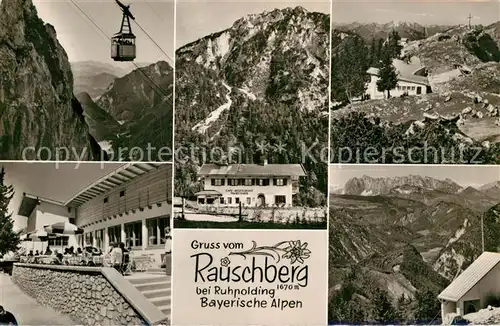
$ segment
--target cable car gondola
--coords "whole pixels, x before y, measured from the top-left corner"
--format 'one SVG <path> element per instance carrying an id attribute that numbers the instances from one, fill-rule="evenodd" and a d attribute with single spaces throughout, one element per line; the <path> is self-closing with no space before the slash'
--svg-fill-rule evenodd
<path id="1" fill-rule="evenodd" d="M 136 48 L 135 41 L 136 37 L 132 32 L 130 21 L 131 17 L 134 21 L 135 18 L 130 11 L 130 5 L 124 6 L 119 0 L 115 0 L 118 5 L 121 9 L 123 13 L 122 21 L 120 31 L 113 36 L 111 40 L 111 58 L 115 61 L 133 61 L 136 57 Z"/>

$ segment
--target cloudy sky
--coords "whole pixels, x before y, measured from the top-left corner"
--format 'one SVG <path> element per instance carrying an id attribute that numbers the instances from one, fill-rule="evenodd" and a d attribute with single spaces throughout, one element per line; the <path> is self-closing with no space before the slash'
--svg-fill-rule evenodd
<path id="1" fill-rule="evenodd" d="M 55 28 L 60 42 L 67 52 L 71 62 L 92 60 L 112 63 L 110 56 L 110 42 L 108 38 L 119 31 L 123 14 L 114 0 L 66 0 L 62 1 L 48 0 L 34 0 L 39 16 L 46 22 L 52 24 Z M 130 10 L 136 19 L 136 24 L 132 21 L 132 30 L 137 38 L 137 62 L 153 63 L 162 60 L 169 62 L 162 50 L 172 58 L 174 50 L 174 0 L 123 0 L 123 4 L 131 4 Z M 103 30 L 107 37 L 78 9 L 82 10 Z M 137 25 L 138 23 L 153 39 L 159 46 L 158 48 Z"/>
<path id="2" fill-rule="evenodd" d="M 249 14 L 255 14 L 276 9 L 281 9 L 291 7 L 301 6 L 310 11 L 322 12 L 328 14 L 330 11 L 330 2 L 321 0 L 285 1 L 287 0 L 255 0 L 251 1 L 239 0 L 224 1 L 218 0 L 177 0 L 176 9 L 177 16 L 176 21 L 176 32 L 177 36 L 176 43 L 177 48 L 210 34 L 229 28 L 237 20 Z"/>
<path id="3" fill-rule="evenodd" d="M 10 162 L 1 164 L 5 169 L 5 183 L 14 187 L 15 194 L 9 205 L 9 212 L 13 213 L 14 225 L 16 229 L 25 228 L 28 218 L 16 215 L 24 192 L 37 196 L 63 202 L 69 199 L 80 190 L 100 178 L 123 165 L 123 163 L 81 163 L 78 165 L 74 163 L 60 163 L 58 167 L 53 163 Z"/>
<path id="4" fill-rule="evenodd" d="M 393 21 L 402 21 L 417 22 L 423 24 L 467 24 L 467 18 L 470 13 L 473 17 L 472 23 L 487 25 L 500 20 L 500 2 L 497 0 L 475 0 L 471 1 L 455 0 L 415 0 L 411 1 L 405 0 L 333 0 L 332 9 L 332 20 L 335 22 L 345 23 L 356 22 L 366 22 L 387 23 Z"/>
<path id="5" fill-rule="evenodd" d="M 365 175 L 376 178 L 414 175 L 427 176 L 442 180 L 448 178 L 463 186 L 470 186 L 477 187 L 500 180 L 500 167 L 471 165 L 456 166 L 404 165 L 330 165 L 329 181 L 331 190 L 344 186 L 346 182 L 355 177 L 361 177 Z"/>

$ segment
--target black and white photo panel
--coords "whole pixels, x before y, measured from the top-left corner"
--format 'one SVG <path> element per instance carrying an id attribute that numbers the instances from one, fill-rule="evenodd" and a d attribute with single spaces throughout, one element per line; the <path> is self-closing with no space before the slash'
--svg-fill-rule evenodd
<path id="1" fill-rule="evenodd" d="M 327 182 L 329 103 L 328 89 L 330 72 L 329 67 L 330 1 L 195 1 L 181 0 L 176 2 L 176 122 L 175 131 L 176 155 L 175 191 L 176 209 L 174 227 L 185 228 L 284 229 L 325 229 L 327 224 Z"/>
<path id="2" fill-rule="evenodd" d="M 10 160 L 97 161 L 172 161 L 173 113 L 174 0 L 149 1 L 137 0 L 77 0 L 61 1 L 3 0 L 0 5 L 0 37 L 1 41 L 0 90 L 1 125 L 0 132 L 1 159 Z"/>
<path id="3" fill-rule="evenodd" d="M 0 162 L 0 223 L 2 227 L 0 235 L 0 319 L 3 324 L 20 325 L 170 325 L 171 318 L 172 240 L 171 227 L 172 205 L 172 164 L 154 162 L 126 163 L 82 162 L 78 163 L 62 162 Z"/>
<path id="4" fill-rule="evenodd" d="M 332 0 L 331 128 L 331 163 L 426 164 L 500 164 L 500 101 L 498 84 L 500 68 L 500 2 L 496 1 L 399 1 L 395 0 L 375 1 L 356 0 L 352 1 Z"/>
<path id="5" fill-rule="evenodd" d="M 461 323 L 479 325 L 498 324 L 499 308 L 498 299 L 500 291 L 495 280 L 499 271 L 500 253 L 500 167 L 475 165 L 375 165 L 347 164 L 349 165 L 330 165 L 329 269 L 328 320 L 330 324 L 442 324 Z"/>

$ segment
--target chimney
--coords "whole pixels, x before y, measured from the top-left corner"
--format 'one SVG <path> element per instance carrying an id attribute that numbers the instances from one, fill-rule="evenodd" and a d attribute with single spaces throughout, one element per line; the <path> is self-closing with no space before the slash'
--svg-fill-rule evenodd
<path id="1" fill-rule="evenodd" d="M 263 164 L 265 167 L 268 163 L 268 160 L 266 159 L 263 160 Z"/>

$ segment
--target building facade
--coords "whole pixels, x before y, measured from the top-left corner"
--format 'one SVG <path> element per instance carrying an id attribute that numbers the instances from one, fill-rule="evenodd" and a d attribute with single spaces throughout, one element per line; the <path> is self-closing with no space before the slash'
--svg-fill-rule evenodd
<path id="1" fill-rule="evenodd" d="M 500 278 L 500 253 L 492 252 L 484 252 L 446 288 L 439 294 L 438 298 L 441 303 L 441 312 L 443 323 L 450 322 L 455 316 L 462 316 L 476 312 L 487 307 L 492 302 L 488 302 L 488 297 L 498 298 L 500 295 L 500 284 L 498 281 Z"/>
<path id="2" fill-rule="evenodd" d="M 414 58 L 409 63 L 398 59 L 393 60 L 393 66 L 395 67 L 398 78 L 398 83 L 396 87 L 390 91 L 391 97 L 399 97 L 405 95 L 412 96 L 426 94 L 431 92 L 430 85 L 425 71 L 425 67 L 421 66 L 419 60 Z M 386 98 L 387 94 L 383 92 L 378 91 L 377 84 L 379 77 L 379 69 L 372 67 L 367 72 L 370 76 L 370 80 L 367 85 L 366 94 L 370 99 L 382 99 Z"/>
<path id="3" fill-rule="evenodd" d="M 265 161 L 264 164 L 236 164 L 226 165 L 206 164 L 202 166 L 198 174 L 203 183 L 203 190 L 196 194 L 198 204 L 203 205 L 212 205 L 232 207 L 238 207 L 240 204 L 246 207 L 270 207 L 274 206 L 283 207 L 288 207 L 292 206 L 293 196 L 299 192 L 299 178 L 306 175 L 305 171 L 302 165 L 298 164 L 268 164 Z"/>
<path id="4" fill-rule="evenodd" d="M 53 216 L 46 213 L 35 218 L 33 223 L 30 215 L 28 222 L 28 227 L 31 231 L 64 219 L 84 230 L 82 235 L 70 236 L 74 238 L 65 246 L 83 247 L 92 246 L 100 249 L 104 252 L 108 252 L 111 244 L 123 242 L 125 246 L 131 248 L 134 255 L 150 257 L 153 263 L 153 267 L 160 267 L 165 249 L 165 231 L 171 226 L 172 202 L 172 165 L 156 163 L 130 163 L 124 165 L 79 191 L 67 201 L 51 209 L 58 213 Z M 45 207 L 40 204 L 35 211 Z"/>
<path id="5" fill-rule="evenodd" d="M 39 230 L 43 229 L 44 226 L 60 222 L 64 222 L 75 223 L 75 218 L 76 214 L 75 210 L 65 206 L 64 203 L 26 193 L 24 193 L 21 202 L 18 212 L 18 215 L 24 216 L 28 218 L 27 223 L 26 233 L 30 233 Z M 49 239 L 48 243 L 36 242 L 24 242 L 23 246 L 26 250 L 30 250 L 42 252 L 47 249 L 47 245 L 56 248 L 54 249 L 74 246 L 77 247 L 78 243 L 76 238 L 73 234 L 66 236 L 62 236 L 55 239 Z"/>

